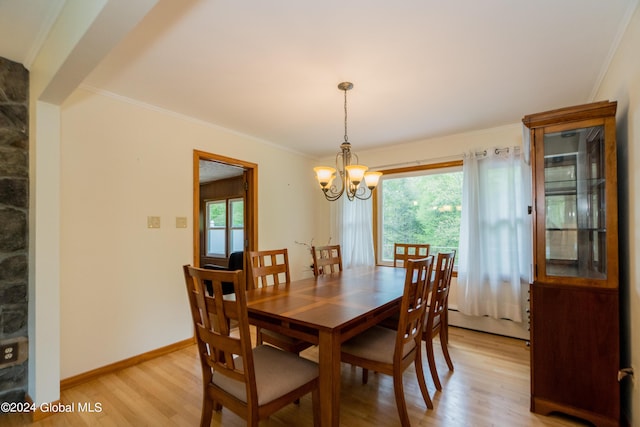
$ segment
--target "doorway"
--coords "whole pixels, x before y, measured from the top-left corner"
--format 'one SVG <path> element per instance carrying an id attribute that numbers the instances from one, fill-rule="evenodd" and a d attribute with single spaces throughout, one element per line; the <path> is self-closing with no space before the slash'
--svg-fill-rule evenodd
<path id="1" fill-rule="evenodd" d="M 193 150 L 193 157 L 193 253 L 193 265 L 200 267 L 207 262 L 227 267 L 226 262 L 232 247 L 237 250 L 240 246 L 244 252 L 256 250 L 257 246 L 257 164 L 197 150 Z M 221 245 L 225 253 L 221 253 L 220 249 L 212 250 L 208 244 L 207 233 L 213 235 L 222 230 L 211 230 L 209 226 L 210 219 L 206 215 L 208 202 L 223 200 L 242 201 L 243 211 L 243 228 L 239 231 L 226 228 L 232 232 L 241 231 L 241 241 L 240 245 L 237 238 L 231 242 Z M 231 234 L 226 237 L 226 241 L 231 241 Z M 248 268 L 243 268 L 246 274 Z M 245 279 L 249 278 L 245 273 Z"/>

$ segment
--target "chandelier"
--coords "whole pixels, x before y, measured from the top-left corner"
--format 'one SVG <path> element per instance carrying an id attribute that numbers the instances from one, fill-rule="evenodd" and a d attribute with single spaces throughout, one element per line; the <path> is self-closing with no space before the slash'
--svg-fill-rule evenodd
<path id="1" fill-rule="evenodd" d="M 341 151 L 336 154 L 336 167 L 319 166 L 314 168 L 317 178 L 326 199 L 330 201 L 337 201 L 345 192 L 349 201 L 356 199 L 365 200 L 371 197 L 382 173 L 380 172 L 368 172 L 368 167 L 363 165 L 358 164 L 358 156 L 351 152 L 351 145 L 348 140 L 347 129 L 347 91 L 353 89 L 353 84 L 349 82 L 343 82 L 338 85 L 338 89 L 344 91 L 344 141 L 340 146 Z M 338 184 L 334 184 L 337 172 L 339 176 Z M 355 164 L 351 164 L 353 159 Z"/>

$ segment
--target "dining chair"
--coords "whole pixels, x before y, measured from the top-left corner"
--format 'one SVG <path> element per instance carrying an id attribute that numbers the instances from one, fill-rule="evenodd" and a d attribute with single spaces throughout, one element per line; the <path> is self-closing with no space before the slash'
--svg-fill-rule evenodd
<path id="1" fill-rule="evenodd" d="M 258 426 L 259 421 L 266 418 L 283 407 L 311 392 L 312 398 L 314 425 L 319 426 L 318 367 L 316 363 L 268 345 L 262 345 L 252 349 L 251 345 L 245 292 L 244 277 L 241 271 L 221 271 L 202 269 L 186 265 L 183 269 L 201 364 L 203 384 L 203 397 L 200 426 L 210 427 L 213 410 L 220 411 L 224 406 L 247 421 L 247 425 Z M 234 295 L 223 295 L 223 282 L 233 283 Z M 207 295 L 205 291 L 205 280 L 212 282 L 213 294 Z M 238 333 L 231 334 L 230 321 L 237 323 Z"/>
<path id="2" fill-rule="evenodd" d="M 261 288 L 259 287 L 284 284 L 290 282 L 290 276 L 288 256 L 288 251 L 285 247 L 284 249 L 257 251 L 252 251 L 248 253 L 248 263 L 252 278 L 251 289 Z M 313 345 L 307 342 L 280 332 L 260 327 L 256 327 L 256 345 L 267 343 L 275 346 L 295 354 L 297 354 Z"/>
<path id="3" fill-rule="evenodd" d="M 427 359 L 432 377 L 437 390 L 442 390 L 442 386 L 437 372 L 434 354 L 433 339 L 438 335 L 446 362 L 450 371 L 455 370 L 448 349 L 448 298 L 456 251 L 446 253 L 439 253 L 437 259 L 435 267 L 435 276 L 432 286 L 432 290 L 426 317 L 422 337 L 426 344 Z"/>
<path id="4" fill-rule="evenodd" d="M 430 246 L 429 244 L 416 244 L 394 243 L 394 267 L 406 267 L 408 260 L 423 258 L 429 256 Z M 397 329 L 399 318 L 399 311 L 389 317 L 381 321 L 379 325 L 392 329 Z"/>
<path id="5" fill-rule="evenodd" d="M 201 267 L 205 269 L 216 270 L 231 271 L 240 270 L 244 269 L 244 251 L 237 251 L 230 254 L 226 267 L 213 264 L 205 264 Z M 223 283 L 223 293 L 228 294 L 233 293 L 233 283 Z M 211 283 L 205 283 L 207 287 L 207 291 L 211 293 Z"/>
<path id="6" fill-rule="evenodd" d="M 430 244 L 422 244 L 394 243 L 394 251 L 393 266 L 398 268 L 398 263 L 401 262 L 403 263 L 399 266 L 406 266 L 409 259 L 414 259 L 423 258 L 429 256 Z"/>
<path id="7" fill-rule="evenodd" d="M 341 351 L 341 361 L 355 365 L 363 368 L 363 383 L 367 382 L 366 371 L 371 370 L 393 376 L 395 398 L 402 426 L 410 426 L 404 394 L 403 379 L 403 373 L 409 365 L 414 364 L 418 383 L 427 408 L 433 409 L 433 405 L 427 389 L 422 365 L 421 348 L 422 333 L 429 294 L 429 278 L 432 272 L 433 264 L 433 256 L 421 259 L 407 261 L 404 289 L 401 303 L 399 323 L 397 331 L 376 325 L 342 344 Z"/>
<path id="8" fill-rule="evenodd" d="M 322 275 L 344 270 L 343 269 L 340 245 L 328 245 L 326 246 L 312 246 L 311 251 L 312 251 L 313 261 L 314 276 Z"/>

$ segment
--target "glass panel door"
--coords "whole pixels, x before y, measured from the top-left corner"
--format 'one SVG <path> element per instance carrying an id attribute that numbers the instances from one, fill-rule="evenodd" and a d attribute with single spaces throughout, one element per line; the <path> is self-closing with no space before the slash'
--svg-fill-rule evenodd
<path id="1" fill-rule="evenodd" d="M 566 131 L 544 134 L 545 218 L 545 242 L 546 276 L 566 276 L 605 279 L 607 270 L 605 245 L 606 239 L 605 212 L 604 137 L 603 125 Z"/>

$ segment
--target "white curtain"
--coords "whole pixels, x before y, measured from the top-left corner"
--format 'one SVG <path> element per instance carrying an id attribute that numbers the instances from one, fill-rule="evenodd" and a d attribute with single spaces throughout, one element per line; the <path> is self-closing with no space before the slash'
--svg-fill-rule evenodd
<path id="1" fill-rule="evenodd" d="M 531 222 L 527 207 L 531 204 L 530 169 L 521 159 L 520 150 L 510 149 L 488 149 L 483 153 L 469 153 L 463 160 L 463 192 L 458 275 L 458 307 L 461 313 L 478 316 L 487 316 L 498 319 L 509 319 L 522 323 L 522 287 L 530 282 L 531 262 Z"/>
<path id="2" fill-rule="evenodd" d="M 334 221 L 333 224 L 333 234 L 341 246 L 343 263 L 343 268 L 359 266 L 371 266 L 375 265 L 375 259 L 373 243 L 372 210 L 372 199 L 349 201 L 346 196 L 342 196 L 338 201 L 334 202 L 332 208 Z"/>

